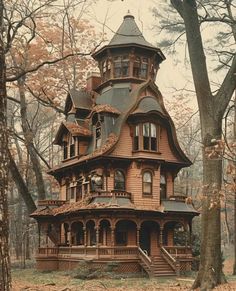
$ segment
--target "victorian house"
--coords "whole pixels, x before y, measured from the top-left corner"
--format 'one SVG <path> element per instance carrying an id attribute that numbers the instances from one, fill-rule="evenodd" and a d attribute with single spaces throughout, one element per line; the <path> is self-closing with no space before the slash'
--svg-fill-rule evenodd
<path id="1" fill-rule="evenodd" d="M 179 171 L 184 167 L 190 166 L 191 162 L 182 151 L 178 143 L 173 122 L 164 105 L 163 98 L 155 82 L 159 67 L 165 57 L 161 51 L 145 40 L 132 15 L 126 15 L 120 27 L 108 45 L 93 53 L 93 58 L 97 61 L 100 73 L 92 73 L 88 76 L 86 89 L 71 91 L 68 95 L 65 104 L 66 119 L 61 124 L 56 134 L 54 144 L 60 145 L 63 153 L 61 163 L 48 172 L 56 178 L 60 186 L 59 200 L 50 200 L 38 201 L 38 208 L 31 216 L 37 220 L 39 228 L 39 248 L 36 258 L 38 270 L 50 270 L 74 268 L 80 261 L 89 260 L 96 266 L 104 267 L 107 263 L 114 261 L 118 263 L 117 272 L 139 272 L 143 269 L 149 276 L 174 275 L 190 269 L 192 260 L 191 245 L 191 228 L 193 216 L 199 215 L 187 197 L 175 193 L 174 181 Z"/>

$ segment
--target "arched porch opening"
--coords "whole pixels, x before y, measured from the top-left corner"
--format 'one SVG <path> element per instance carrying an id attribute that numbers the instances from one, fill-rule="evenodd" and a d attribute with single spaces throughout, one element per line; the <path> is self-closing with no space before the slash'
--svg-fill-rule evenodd
<path id="1" fill-rule="evenodd" d="M 111 245 L 111 226 L 109 221 L 105 219 L 104 219 L 100 221 L 99 228 L 99 244 L 103 246 L 106 246 Z"/>
<path id="2" fill-rule="evenodd" d="M 136 223 L 130 220 L 120 220 L 116 223 L 115 230 L 115 245 L 118 246 L 136 246 L 137 244 L 137 238 L 136 240 L 137 234 L 137 227 Z"/>
<path id="3" fill-rule="evenodd" d="M 71 226 L 71 244 L 74 245 L 84 245 L 84 236 L 83 223 L 80 221 L 76 222 L 73 222 Z"/>
<path id="4" fill-rule="evenodd" d="M 141 249 L 146 252 L 149 256 L 154 256 L 159 254 L 160 252 L 160 227 L 158 223 L 154 221 L 143 221 L 141 225 L 140 232 L 139 244 Z"/>
<path id="5" fill-rule="evenodd" d="M 69 245 L 69 224 L 67 223 L 62 223 L 61 228 L 61 244 L 64 245 Z"/>
<path id="6" fill-rule="evenodd" d="M 87 242 L 87 245 L 90 246 L 95 246 L 96 244 L 96 235 L 95 222 L 93 220 L 89 220 L 86 224 L 87 240 L 86 238 Z"/>
<path id="7" fill-rule="evenodd" d="M 183 224 L 177 221 L 168 221 L 170 222 L 166 222 L 164 226 L 163 237 L 163 245 L 168 246 L 184 246 L 188 245 L 189 241 L 189 229 L 186 229 Z"/>

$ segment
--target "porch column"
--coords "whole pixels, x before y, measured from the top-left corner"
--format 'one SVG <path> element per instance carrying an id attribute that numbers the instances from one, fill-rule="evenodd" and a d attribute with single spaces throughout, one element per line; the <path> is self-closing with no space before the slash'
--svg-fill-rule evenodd
<path id="1" fill-rule="evenodd" d="M 42 225 L 38 224 L 38 248 L 40 248 L 41 244 L 41 226 Z"/>
<path id="2" fill-rule="evenodd" d="M 112 252 L 111 253 L 113 259 L 114 257 L 114 253 L 115 239 L 115 228 L 113 227 L 111 227 L 111 240 Z"/>
<path id="3" fill-rule="evenodd" d="M 87 244 L 87 234 L 86 227 L 83 227 L 84 237 L 84 245 L 86 248 Z"/>
<path id="4" fill-rule="evenodd" d="M 69 225 L 68 232 L 69 236 L 68 240 L 69 238 L 69 246 L 73 245 L 72 244 L 72 238 L 71 225 Z"/>
<path id="5" fill-rule="evenodd" d="M 136 236 L 137 240 L 137 245 L 139 249 L 140 246 L 140 227 L 137 227 L 137 232 Z"/>
<path id="6" fill-rule="evenodd" d="M 160 245 L 162 248 L 163 244 L 163 236 L 164 230 L 164 226 L 160 226 Z"/>
<path id="7" fill-rule="evenodd" d="M 96 255 L 98 259 L 99 256 L 99 226 L 98 226 L 95 228 L 96 232 Z"/>

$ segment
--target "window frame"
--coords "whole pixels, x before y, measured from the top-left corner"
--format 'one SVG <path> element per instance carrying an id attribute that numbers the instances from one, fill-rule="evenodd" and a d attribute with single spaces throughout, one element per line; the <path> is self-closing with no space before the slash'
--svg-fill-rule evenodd
<path id="1" fill-rule="evenodd" d="M 160 175 L 160 200 L 164 200 L 167 199 L 167 177 L 166 173 L 161 172 Z M 165 181 L 165 183 L 161 183 L 161 177 L 164 177 Z M 164 195 L 162 195 L 163 189 L 164 191 Z M 162 185 L 164 185 L 164 190 L 162 186 Z"/>
<path id="2" fill-rule="evenodd" d="M 142 195 L 146 197 L 152 197 L 153 193 L 153 173 L 149 170 L 144 170 L 142 173 Z M 145 182 L 144 180 L 145 174 L 150 174 L 151 181 L 149 182 Z M 150 191 L 151 192 L 144 192 L 144 187 L 145 189 L 144 183 L 147 183 L 145 184 L 149 183 Z"/>
<path id="3" fill-rule="evenodd" d="M 100 121 L 99 120 L 96 124 L 95 129 L 95 149 L 99 149 L 101 147 L 102 141 L 102 125 Z M 96 131 L 100 130 L 100 135 L 98 138 L 97 134 L 98 132 Z M 100 141 L 99 145 L 98 142 L 98 141 Z"/>
<path id="4" fill-rule="evenodd" d="M 124 171 L 120 169 L 115 169 L 114 172 L 114 190 L 117 191 L 126 191 L 126 180 Z M 116 172 L 120 172 L 122 175 L 124 180 L 123 183 L 124 186 L 123 189 L 119 189 L 115 187 L 116 185 Z"/>
<path id="5" fill-rule="evenodd" d="M 133 147 L 133 151 L 143 151 L 154 152 L 158 152 L 159 148 L 159 125 L 153 122 L 146 121 L 148 122 L 142 122 L 134 125 L 133 128 L 133 139 L 132 137 L 133 142 L 132 147 Z M 148 134 L 144 136 L 144 128 L 145 124 L 148 124 Z M 155 134 L 153 134 L 153 125 L 155 129 L 155 131 L 154 129 Z M 145 146 L 146 143 L 149 146 Z"/>

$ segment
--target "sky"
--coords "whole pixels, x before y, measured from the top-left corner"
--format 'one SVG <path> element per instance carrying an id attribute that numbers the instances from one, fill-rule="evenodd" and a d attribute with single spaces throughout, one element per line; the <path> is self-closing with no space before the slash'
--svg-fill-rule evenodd
<path id="1" fill-rule="evenodd" d="M 123 0 L 125 1 L 118 0 L 114 1 L 104 0 L 98 0 L 97 3 L 90 7 L 89 14 L 87 15 L 94 23 L 98 31 L 104 28 L 108 39 L 111 39 L 114 34 L 118 29 L 123 20 L 124 15 L 126 15 L 128 11 L 134 16 L 136 22 L 143 34 L 146 40 L 158 47 L 158 38 L 157 31 L 152 29 L 152 26 L 158 21 L 152 16 L 151 7 L 161 2 L 157 0 Z M 179 89 L 185 87 L 187 82 L 191 88 L 192 79 L 190 73 L 184 65 L 176 64 L 175 59 L 165 54 L 167 59 L 161 64 L 156 83 L 164 96 L 165 95 L 170 98 L 173 93 L 175 88 Z"/>

